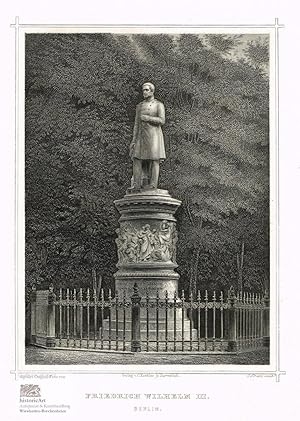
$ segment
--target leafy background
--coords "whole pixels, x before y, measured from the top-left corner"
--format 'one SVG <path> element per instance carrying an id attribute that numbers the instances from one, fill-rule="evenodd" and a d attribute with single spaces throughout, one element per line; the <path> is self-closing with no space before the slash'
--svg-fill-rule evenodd
<path id="1" fill-rule="evenodd" d="M 236 288 L 262 292 L 269 286 L 269 186 L 268 37 L 224 34 L 180 35 L 145 34 L 129 35 L 101 34 L 26 34 L 26 47 L 26 291 L 32 286 L 47 287 L 51 283 L 58 287 L 90 287 L 100 279 L 103 287 L 114 288 L 113 274 L 116 270 L 117 255 L 115 241 L 119 217 L 112 201 L 123 196 L 130 183 L 131 165 L 128 150 L 131 139 L 136 105 L 141 99 L 141 84 L 148 80 L 156 84 L 156 97 L 165 103 L 167 120 L 164 130 L 167 159 L 161 167 L 160 185 L 183 202 L 177 214 L 179 237 L 177 257 L 180 276 L 180 290 Z"/>

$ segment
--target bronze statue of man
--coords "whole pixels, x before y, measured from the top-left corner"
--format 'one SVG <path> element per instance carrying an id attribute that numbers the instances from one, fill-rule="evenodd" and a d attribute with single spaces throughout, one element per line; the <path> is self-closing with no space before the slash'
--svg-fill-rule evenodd
<path id="1" fill-rule="evenodd" d="M 160 162 L 166 158 L 163 135 L 161 127 L 165 122 L 165 109 L 163 103 L 154 98 L 155 87 L 152 83 L 148 82 L 143 84 L 142 88 L 144 100 L 137 105 L 133 135 L 133 139 L 130 145 L 130 155 L 133 161 L 133 179 L 130 191 L 138 191 L 142 188 L 156 189 L 158 185 L 159 171 Z"/>

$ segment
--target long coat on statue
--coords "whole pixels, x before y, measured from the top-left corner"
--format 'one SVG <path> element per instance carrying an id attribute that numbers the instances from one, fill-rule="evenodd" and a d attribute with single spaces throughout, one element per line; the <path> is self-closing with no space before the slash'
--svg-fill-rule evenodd
<path id="1" fill-rule="evenodd" d="M 154 99 L 150 101 L 143 101 L 137 105 L 134 129 L 133 134 L 133 142 L 135 145 L 132 152 L 132 158 L 137 158 L 143 160 L 162 160 L 166 158 L 163 135 L 161 127 L 165 122 L 165 110 L 164 106 L 159 100 Z M 145 122 L 141 120 L 141 115 L 146 115 L 149 117 L 149 121 Z"/>

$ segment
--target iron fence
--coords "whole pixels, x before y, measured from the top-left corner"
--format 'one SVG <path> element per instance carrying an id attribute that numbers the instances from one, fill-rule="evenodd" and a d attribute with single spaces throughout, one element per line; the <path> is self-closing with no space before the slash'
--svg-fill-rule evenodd
<path id="1" fill-rule="evenodd" d="M 234 352 L 266 346 L 269 342 L 269 296 L 253 293 L 235 293 L 232 287 L 227 293 L 219 292 L 198 291 L 197 295 L 190 294 L 186 297 L 185 292 L 170 294 L 166 291 L 163 297 L 157 292 L 156 296 L 140 295 L 136 285 L 131 296 L 121 295 L 116 292 L 113 298 L 111 292 L 102 290 L 99 297 L 95 290 L 69 289 L 54 291 L 52 287 L 47 291 L 33 291 L 31 302 L 31 331 L 32 343 L 42 346 L 64 348 L 139 352 Z"/>

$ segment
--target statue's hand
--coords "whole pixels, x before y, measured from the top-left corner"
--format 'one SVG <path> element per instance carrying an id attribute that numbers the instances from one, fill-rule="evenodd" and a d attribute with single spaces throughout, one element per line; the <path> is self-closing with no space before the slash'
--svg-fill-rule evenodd
<path id="1" fill-rule="evenodd" d="M 141 121 L 148 122 L 150 121 L 150 116 L 143 114 L 141 114 Z"/>

